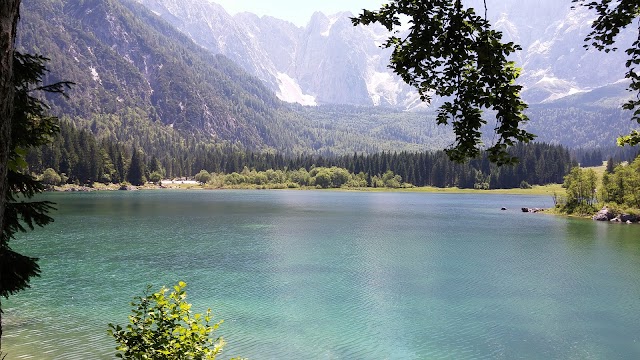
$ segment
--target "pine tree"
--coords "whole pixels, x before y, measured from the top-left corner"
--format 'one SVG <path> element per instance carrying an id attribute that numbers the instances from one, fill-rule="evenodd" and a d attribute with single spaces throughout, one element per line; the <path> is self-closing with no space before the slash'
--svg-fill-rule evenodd
<path id="1" fill-rule="evenodd" d="M 19 16 L 20 0 L 9 0 L 0 2 L 0 111 L 0 228 L 4 228 L 4 222 L 5 206 L 4 195 L 8 188 L 6 178 L 8 166 L 7 166 L 11 150 L 11 125 L 14 111 L 13 106 L 15 89 L 13 81 L 13 55 L 15 47 L 16 28 Z"/>
<path id="2" fill-rule="evenodd" d="M 611 174 L 614 172 L 615 167 L 615 163 L 612 157 L 610 157 L 607 162 L 606 171 L 606 173 Z"/>
<path id="3" fill-rule="evenodd" d="M 43 185 L 29 172 L 25 158 L 26 150 L 49 143 L 59 130 L 58 119 L 45 115 L 46 105 L 32 94 L 36 90 L 60 94 L 69 83 L 64 82 L 43 86 L 39 85 L 46 70 L 44 64 L 47 59 L 40 56 L 26 55 L 15 52 L 13 67 L 15 96 L 13 100 L 13 113 L 11 135 L 11 146 L 7 166 L 7 180 L 8 190 L 4 195 L 5 211 L 0 236 L 0 297 L 7 297 L 29 287 L 30 278 L 39 275 L 40 270 L 36 258 L 23 255 L 12 250 L 9 243 L 18 232 L 25 232 L 29 229 L 33 230 L 35 226 L 44 226 L 54 220 L 47 214 L 53 209 L 53 203 L 46 201 L 24 201 L 45 190 Z"/>
<path id="4" fill-rule="evenodd" d="M 127 181 L 136 186 L 141 186 L 146 183 L 144 162 L 138 149 L 134 148 L 132 152 L 132 156 L 131 161 L 127 175 Z"/>

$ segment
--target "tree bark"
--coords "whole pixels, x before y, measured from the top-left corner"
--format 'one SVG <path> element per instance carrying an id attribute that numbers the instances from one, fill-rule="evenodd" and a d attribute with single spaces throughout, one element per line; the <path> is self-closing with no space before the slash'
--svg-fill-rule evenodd
<path id="1" fill-rule="evenodd" d="M 5 206 L 5 194 L 7 190 L 7 165 L 8 157 L 11 147 L 11 122 L 13 114 L 13 101 L 14 97 L 13 74 L 13 59 L 15 43 L 16 27 L 19 15 L 19 10 L 20 0 L 2 0 L 0 3 L 0 229 L 2 229 Z"/>
<path id="2" fill-rule="evenodd" d="M 0 3 L 0 232 L 3 227 L 7 186 L 7 170 L 9 154 L 11 150 L 11 126 L 14 106 L 13 61 L 15 46 L 16 28 L 19 16 L 19 8 L 21 0 L 2 0 Z M 2 326 L 1 309 L 0 310 L 0 350 L 1 346 Z"/>

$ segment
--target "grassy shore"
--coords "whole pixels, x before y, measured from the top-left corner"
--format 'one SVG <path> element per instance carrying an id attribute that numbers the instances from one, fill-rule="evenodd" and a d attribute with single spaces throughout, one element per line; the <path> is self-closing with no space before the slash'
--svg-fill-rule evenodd
<path id="1" fill-rule="evenodd" d="M 530 189 L 513 188 L 511 189 L 493 189 L 489 190 L 467 189 L 462 189 L 455 187 L 448 188 L 426 187 L 405 188 L 399 189 L 383 189 L 365 188 L 360 190 L 367 191 L 388 191 L 411 192 L 438 193 L 453 193 L 486 194 L 522 195 L 547 195 L 552 196 L 554 193 L 560 196 L 565 194 L 565 189 L 559 184 L 549 184 L 551 185 L 539 186 L 534 186 Z"/>
<path id="2" fill-rule="evenodd" d="M 394 188 L 343 188 L 321 189 L 324 191 L 348 191 L 371 192 L 401 192 L 424 193 L 492 194 L 513 195 L 546 195 L 553 196 L 554 194 L 561 196 L 565 194 L 565 191 L 560 184 L 552 184 L 543 186 L 534 186 L 530 189 L 522 189 L 518 188 L 508 189 L 479 190 L 475 189 L 462 189 L 455 187 L 444 188 L 430 187 Z M 281 185 L 242 185 L 217 187 L 207 184 L 203 185 L 199 184 L 166 184 L 161 186 L 150 183 L 145 184 L 147 185 L 135 187 L 140 190 L 171 189 L 194 190 L 215 190 L 236 189 L 257 190 L 270 189 L 274 190 L 286 188 Z M 60 187 L 56 187 L 56 191 L 72 191 L 73 189 L 96 190 L 118 190 L 121 186 L 117 184 L 107 184 L 95 183 L 92 188 L 81 187 L 73 185 L 65 185 Z M 317 190 L 317 187 L 299 187 L 297 188 L 288 188 L 291 190 Z"/>

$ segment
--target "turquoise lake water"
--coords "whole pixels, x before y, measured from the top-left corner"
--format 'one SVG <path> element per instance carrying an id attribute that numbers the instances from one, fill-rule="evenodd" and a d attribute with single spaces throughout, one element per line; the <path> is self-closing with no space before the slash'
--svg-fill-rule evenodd
<path id="1" fill-rule="evenodd" d="M 240 355 L 254 359 L 640 359 L 640 225 L 609 224 L 519 211 L 521 207 L 552 207 L 550 196 L 531 196 L 303 191 L 140 191 L 136 192 L 50 193 L 46 197 L 58 203 L 55 223 L 21 237 L 13 245 L 29 255 L 39 257 L 43 276 L 33 281 L 32 288 L 5 301 L 3 348 L 11 359 L 112 359 L 116 343 L 106 334 L 108 322 L 126 324 L 130 301 L 150 284 L 157 288 L 182 280 L 188 283 L 188 299 L 199 313 L 211 307 L 216 318 L 225 320 L 218 332 L 228 342 L 221 360 Z"/>

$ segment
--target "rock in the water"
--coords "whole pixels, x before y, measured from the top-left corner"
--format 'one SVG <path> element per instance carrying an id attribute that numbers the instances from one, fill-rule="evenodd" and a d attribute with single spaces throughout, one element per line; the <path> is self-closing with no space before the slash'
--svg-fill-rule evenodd
<path id="1" fill-rule="evenodd" d="M 617 217 L 619 218 L 621 222 L 636 222 L 638 221 L 638 217 L 634 215 L 626 214 L 622 214 Z"/>
<path id="2" fill-rule="evenodd" d="M 622 222 L 629 223 L 638 222 L 639 220 L 638 216 L 627 214 L 621 214 L 617 216 L 610 220 L 612 222 Z"/>

